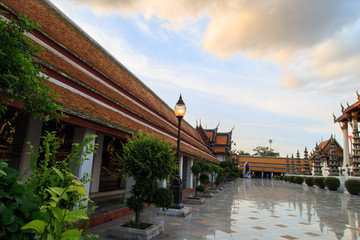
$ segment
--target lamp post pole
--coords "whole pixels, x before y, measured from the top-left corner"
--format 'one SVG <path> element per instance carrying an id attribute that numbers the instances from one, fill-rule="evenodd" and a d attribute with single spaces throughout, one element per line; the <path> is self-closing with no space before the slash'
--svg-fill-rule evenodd
<path id="1" fill-rule="evenodd" d="M 174 196 L 174 204 L 171 208 L 178 209 L 182 209 L 184 206 L 182 202 L 182 182 L 179 169 L 175 169 L 175 175 L 171 186 Z M 181 125 L 181 121 L 186 111 L 186 107 L 182 99 L 181 94 L 180 97 L 174 109 L 175 114 L 178 119 L 178 129 L 177 148 L 176 159 L 176 163 L 180 168 L 180 137 Z"/>

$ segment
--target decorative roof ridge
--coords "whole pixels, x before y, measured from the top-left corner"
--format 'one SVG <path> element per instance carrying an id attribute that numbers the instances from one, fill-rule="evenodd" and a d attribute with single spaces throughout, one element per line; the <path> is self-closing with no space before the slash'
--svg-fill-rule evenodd
<path id="1" fill-rule="evenodd" d="M 333 112 L 334 123 L 339 122 L 340 122 L 346 119 L 349 121 L 349 113 L 347 113 L 357 107 L 360 107 L 360 95 L 357 89 L 356 93 L 357 97 L 357 101 L 350 105 L 349 105 L 347 101 L 347 106 L 345 109 L 342 103 L 340 104 L 342 113 L 342 115 L 338 117 L 337 118 Z"/>

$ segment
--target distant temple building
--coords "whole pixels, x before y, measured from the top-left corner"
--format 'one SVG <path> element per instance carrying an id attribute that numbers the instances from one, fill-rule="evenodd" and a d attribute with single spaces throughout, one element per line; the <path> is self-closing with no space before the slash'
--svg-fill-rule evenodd
<path id="1" fill-rule="evenodd" d="M 201 126 L 201 122 L 200 125 L 196 126 L 196 129 L 203 140 L 209 147 L 210 151 L 214 154 L 219 161 L 230 160 L 231 160 L 231 152 L 232 134 L 233 128 L 231 131 L 227 132 L 218 132 L 218 128 L 219 124 L 215 129 L 205 129 Z"/>
<path id="2" fill-rule="evenodd" d="M 333 165 L 332 160 L 336 155 L 336 163 L 337 167 L 342 167 L 343 163 L 343 149 L 341 146 L 333 136 L 330 137 L 330 138 L 324 141 L 320 142 L 320 144 L 318 144 L 318 152 L 321 162 L 321 166 L 325 168 L 332 167 L 332 163 Z M 309 159 L 314 160 L 316 155 L 316 151 L 314 150 L 311 154 Z"/>

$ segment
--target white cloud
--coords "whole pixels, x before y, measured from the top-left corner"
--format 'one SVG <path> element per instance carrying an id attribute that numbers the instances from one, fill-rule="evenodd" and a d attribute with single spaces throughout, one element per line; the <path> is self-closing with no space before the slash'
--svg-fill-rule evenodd
<path id="1" fill-rule="evenodd" d="M 300 61 L 292 61 L 295 62 L 299 62 L 299 65 L 294 64 L 294 65 L 284 67 L 285 76 L 282 80 L 283 86 L 299 90 L 306 91 L 315 90 L 321 92 L 328 92 L 329 94 L 333 94 L 342 95 L 340 94 L 351 92 L 360 88 L 360 83 L 358 80 L 360 77 L 360 43 L 358 40 L 360 37 L 360 29 L 352 29 L 352 31 L 345 29 L 344 31 L 340 32 L 335 36 L 320 44 L 312 48 L 312 51 L 306 52 Z"/>
<path id="2" fill-rule="evenodd" d="M 254 0 L 250 1 L 242 0 L 200 0 L 196 1 L 188 0 L 173 1 L 163 0 L 156 1 L 136 0 L 129 1 L 121 0 L 67 0 L 79 4 L 88 5 L 96 14 L 119 14 L 127 16 L 143 15 L 145 19 L 152 19 L 156 18 L 162 20 L 161 25 L 168 30 L 178 30 L 196 25 L 197 20 L 208 18 L 209 22 L 201 40 L 204 50 L 215 54 L 221 58 L 225 59 L 238 53 L 246 53 L 248 57 L 265 58 L 270 59 L 280 64 L 283 68 L 283 78 L 281 82 L 283 87 L 302 91 L 315 91 L 332 94 L 336 88 L 348 93 L 352 85 L 356 85 L 360 76 L 358 68 L 360 62 L 359 51 L 359 32 L 354 32 L 355 24 L 359 19 L 360 13 L 360 2 L 356 0 L 316 0 L 289 1 L 277 0 Z M 147 27 L 140 23 L 139 28 L 151 34 Z"/>

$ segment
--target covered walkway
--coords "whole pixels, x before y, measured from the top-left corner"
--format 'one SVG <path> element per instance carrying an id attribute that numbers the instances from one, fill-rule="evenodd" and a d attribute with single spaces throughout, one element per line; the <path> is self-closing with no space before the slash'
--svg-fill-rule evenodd
<path id="1" fill-rule="evenodd" d="M 241 179 L 233 183 L 212 199 L 208 199 L 203 206 L 189 205 L 192 209 L 192 214 L 184 218 L 156 215 L 156 209 L 150 208 L 145 211 L 143 215 L 146 220 L 153 221 L 164 225 L 166 231 L 155 239 L 183 240 L 198 239 L 353 239 L 360 239 L 359 233 L 360 213 L 360 196 L 352 196 L 346 193 L 340 193 L 276 180 L 246 179 Z M 114 224 L 127 220 L 123 218 L 92 228 L 90 232 L 99 234 L 100 239 L 105 239 L 107 228 Z"/>

